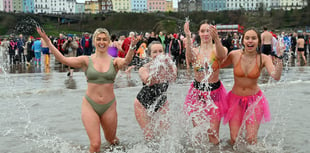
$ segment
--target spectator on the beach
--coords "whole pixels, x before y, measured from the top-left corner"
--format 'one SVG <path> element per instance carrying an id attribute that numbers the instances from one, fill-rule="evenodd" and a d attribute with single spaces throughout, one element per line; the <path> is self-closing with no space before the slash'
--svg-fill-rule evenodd
<path id="1" fill-rule="evenodd" d="M 291 49 L 292 53 L 290 54 L 294 57 L 292 58 L 295 58 L 295 52 L 296 54 L 295 50 L 296 52 L 297 38 L 297 34 L 298 33 L 294 32 L 291 38 Z"/>
<path id="2" fill-rule="evenodd" d="M 20 63 L 23 62 L 25 63 L 25 56 L 24 54 L 25 42 L 24 38 L 22 34 L 20 34 L 17 40 L 18 57 L 18 60 Z"/>
<path id="3" fill-rule="evenodd" d="M 133 39 L 135 39 L 135 34 L 134 32 L 130 32 L 128 37 L 124 39 L 123 43 L 122 43 L 121 47 L 123 51 L 118 52 L 118 57 L 124 58 L 127 54 L 127 52 L 128 52 L 130 48 L 132 38 Z"/>
<path id="4" fill-rule="evenodd" d="M 304 50 L 305 54 L 305 58 L 307 58 L 307 55 L 309 47 L 309 42 L 310 44 L 309 40 L 310 42 L 309 38 L 309 34 L 308 34 L 305 32 L 303 32 L 303 37 L 305 41 L 304 48 L 305 52 Z"/>
<path id="5" fill-rule="evenodd" d="M 297 41 L 297 46 L 296 50 L 297 54 L 297 65 L 301 65 L 300 59 L 301 57 L 306 65 L 307 61 L 306 58 L 304 54 L 305 54 L 305 48 L 306 50 L 305 46 L 305 42 L 304 37 L 301 33 L 300 35 L 299 33 Z"/>
<path id="6" fill-rule="evenodd" d="M 239 37 L 237 33 L 234 33 L 233 36 L 232 43 L 231 43 L 233 47 L 233 50 L 239 49 L 240 47 L 240 41 Z"/>
<path id="7" fill-rule="evenodd" d="M 81 45 L 83 49 L 83 54 L 88 56 L 92 54 L 93 48 L 93 44 L 92 46 L 93 42 L 92 44 L 93 41 L 88 32 L 86 32 L 82 38 L 81 43 Z"/>
<path id="8" fill-rule="evenodd" d="M 116 57 L 118 57 L 118 53 L 119 51 L 123 51 L 121 45 L 123 44 L 120 44 L 118 40 L 116 35 L 114 34 L 112 34 L 111 37 L 111 41 L 109 45 L 108 51 L 109 55 L 115 58 Z"/>
<path id="9" fill-rule="evenodd" d="M 261 49 L 263 54 L 267 55 L 271 55 L 272 47 L 272 38 L 273 38 L 272 34 L 268 31 L 267 32 L 267 28 L 265 25 L 263 28 L 264 32 L 261 35 Z"/>
<path id="10" fill-rule="evenodd" d="M 182 45 L 180 40 L 179 39 L 178 34 L 174 33 L 173 36 L 173 37 L 170 42 L 169 45 L 169 55 L 172 56 L 173 61 L 175 62 L 178 67 L 179 65 L 181 55 Z"/>
<path id="11" fill-rule="evenodd" d="M 62 47 L 64 43 L 66 40 L 61 32 L 59 35 L 59 38 L 57 40 L 57 48 L 63 55 L 68 54 L 66 52 Z"/>
<path id="12" fill-rule="evenodd" d="M 79 47 L 77 42 L 74 39 L 73 41 L 73 37 L 72 35 L 68 35 L 68 39 L 65 42 L 62 47 L 65 50 L 67 50 L 68 54 L 65 56 L 70 57 L 76 57 L 78 47 Z M 72 77 L 73 75 L 74 68 L 69 66 L 68 67 L 68 71 L 67 76 L 68 76 Z"/>
<path id="13" fill-rule="evenodd" d="M 33 44 L 32 49 L 33 50 L 34 50 L 35 57 L 34 64 L 34 65 L 38 67 L 39 66 L 41 66 L 41 47 L 42 49 L 41 45 L 42 47 L 41 42 L 41 38 L 36 38 L 36 39 Z"/>
<path id="14" fill-rule="evenodd" d="M 35 56 L 34 54 L 34 50 L 32 48 L 34 42 L 34 38 L 33 36 L 29 36 L 28 40 L 27 40 L 25 49 L 27 53 L 25 54 L 27 55 L 26 58 L 26 65 L 29 66 L 30 66 L 30 63 Z"/>

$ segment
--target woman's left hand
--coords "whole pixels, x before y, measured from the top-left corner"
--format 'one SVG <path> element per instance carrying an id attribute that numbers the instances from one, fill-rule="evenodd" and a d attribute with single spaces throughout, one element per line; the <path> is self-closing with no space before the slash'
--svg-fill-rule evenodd
<path id="1" fill-rule="evenodd" d="M 212 25 L 210 25 L 209 28 L 210 34 L 213 40 L 219 39 L 219 37 L 216 27 Z"/>
<path id="2" fill-rule="evenodd" d="M 139 41 L 138 38 L 134 37 L 131 38 L 131 42 L 130 46 L 132 47 L 136 46 L 136 45 L 138 42 Z M 137 45 L 137 47 L 138 47 L 138 46 Z"/>
<path id="3" fill-rule="evenodd" d="M 37 26 L 36 29 L 38 33 L 45 42 L 49 42 L 50 40 L 42 28 Z"/>

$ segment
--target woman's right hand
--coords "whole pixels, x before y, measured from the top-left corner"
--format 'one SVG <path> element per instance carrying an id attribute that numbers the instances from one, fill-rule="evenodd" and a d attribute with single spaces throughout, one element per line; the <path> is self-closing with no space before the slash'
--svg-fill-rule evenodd
<path id="1" fill-rule="evenodd" d="M 42 28 L 37 26 L 36 29 L 38 33 L 41 37 L 46 43 L 49 42 L 50 42 L 50 40 L 46 34 L 43 29 L 40 29 Z"/>
<path id="2" fill-rule="evenodd" d="M 191 34 L 189 27 L 189 21 L 186 21 L 184 25 L 184 31 L 186 35 L 186 36 L 190 36 Z"/>

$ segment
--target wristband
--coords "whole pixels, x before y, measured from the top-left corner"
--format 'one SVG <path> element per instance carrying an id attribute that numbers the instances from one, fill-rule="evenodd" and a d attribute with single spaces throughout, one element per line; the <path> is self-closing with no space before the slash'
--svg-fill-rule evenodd
<path id="1" fill-rule="evenodd" d="M 132 50 L 136 50 L 136 45 L 135 45 L 132 47 L 131 45 L 129 49 Z"/>
<path id="2" fill-rule="evenodd" d="M 283 59 L 283 55 L 280 56 L 276 55 L 274 56 L 279 59 Z"/>

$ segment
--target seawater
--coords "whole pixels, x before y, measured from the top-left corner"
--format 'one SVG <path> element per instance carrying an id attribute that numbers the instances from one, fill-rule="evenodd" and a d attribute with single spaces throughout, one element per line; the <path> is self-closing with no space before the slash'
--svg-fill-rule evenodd
<path id="1" fill-rule="evenodd" d="M 102 152 L 110 152 L 147 153 L 151 152 L 184 153 L 194 153 L 217 152 L 228 153 L 251 152 L 273 152 L 277 153 L 288 152 L 306 152 L 310 149 L 308 137 L 310 133 L 308 129 L 309 125 L 308 119 L 310 116 L 308 112 L 310 95 L 309 87 L 310 83 L 310 67 L 288 67 L 283 73 L 281 81 L 277 82 L 264 75 L 260 78 L 260 86 L 269 102 L 272 118 L 271 122 L 261 125 L 258 136 L 258 144 L 251 146 L 241 145 L 234 149 L 228 144 L 229 136 L 229 125 L 221 125 L 220 132 L 221 143 L 217 147 L 205 142 L 198 142 L 193 135 L 207 130 L 202 127 L 193 128 L 191 123 L 183 113 L 183 103 L 193 77 L 186 77 L 186 70 L 179 70 L 179 76 L 175 83 L 171 84 L 168 90 L 169 111 L 165 117 L 170 121 L 170 127 L 166 133 L 149 142 L 144 140 L 142 131 L 135 118 L 133 104 L 135 97 L 142 86 L 137 71 L 133 71 L 129 82 L 125 73 L 120 72 L 116 78 L 115 91 L 117 101 L 118 121 L 117 135 L 121 142 L 120 146 L 111 147 L 106 143 L 102 132 Z M 85 77 L 83 72 L 74 72 L 73 78 L 67 77 L 65 72 L 52 71 L 45 74 L 43 69 L 37 73 L 11 73 L 1 65 L 0 84 L 2 88 L 0 94 L 0 152 L 13 153 L 52 153 L 56 152 L 63 153 L 83 153 L 88 151 L 89 141 L 81 120 L 81 102 L 87 86 Z M 221 69 L 220 78 L 228 92 L 233 84 L 232 68 Z"/>

